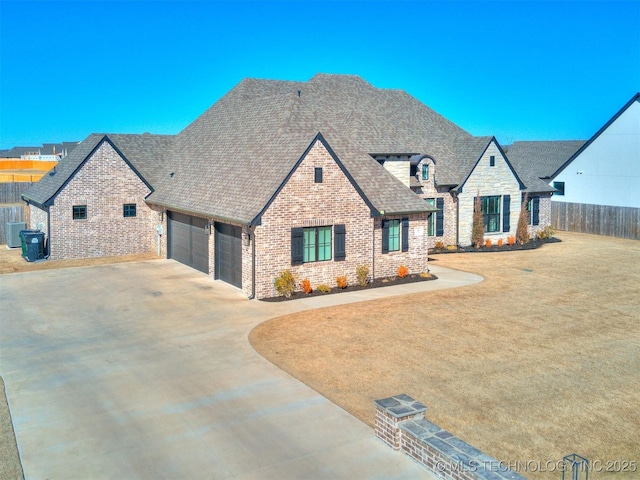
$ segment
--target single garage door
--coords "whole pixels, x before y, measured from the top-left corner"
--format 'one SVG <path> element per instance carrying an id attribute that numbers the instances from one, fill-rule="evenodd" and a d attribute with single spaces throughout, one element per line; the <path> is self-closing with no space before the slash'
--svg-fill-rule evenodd
<path id="1" fill-rule="evenodd" d="M 222 280 L 239 288 L 242 288 L 242 262 L 241 227 L 216 222 L 215 227 L 215 278 Z"/>
<path id="2" fill-rule="evenodd" d="M 206 219 L 169 211 L 168 214 L 168 257 L 205 273 L 209 274 L 209 259 L 208 246 L 209 236 L 206 229 L 208 222 Z"/>

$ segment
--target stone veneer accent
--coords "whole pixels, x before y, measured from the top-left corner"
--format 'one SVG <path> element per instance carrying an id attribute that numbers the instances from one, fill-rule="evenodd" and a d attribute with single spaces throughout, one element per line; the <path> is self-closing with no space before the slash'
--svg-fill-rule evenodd
<path id="1" fill-rule="evenodd" d="M 404 160 L 398 160 L 388 160 L 383 162 L 383 167 L 401 181 L 409 188 L 410 186 L 410 163 L 408 159 Z"/>
<path id="2" fill-rule="evenodd" d="M 426 407 L 406 394 L 399 395 L 375 401 L 375 435 L 393 448 L 408 455 L 438 477 L 447 480 L 523 480 L 524 477 L 509 469 L 505 465 L 425 419 L 424 414 Z"/>
<path id="3" fill-rule="evenodd" d="M 506 244 L 508 236 L 516 236 L 517 224 L 521 206 L 521 194 L 520 187 L 504 157 L 501 153 L 495 142 L 492 141 L 487 148 L 469 177 L 463 186 L 462 192 L 458 195 L 459 209 L 459 232 L 458 241 L 461 246 L 471 246 L 471 236 L 473 220 L 474 198 L 479 195 L 484 196 L 499 196 L 510 195 L 510 232 L 501 231 L 493 233 L 485 232 L 485 238 L 490 238 L 495 245 L 501 237 Z M 490 156 L 495 156 L 495 167 L 490 167 Z M 503 205 L 501 205 L 501 228 L 502 220 Z"/>
<path id="4" fill-rule="evenodd" d="M 49 207 L 49 214 L 57 220 L 51 223 L 51 231 L 47 233 L 47 241 L 50 241 L 50 259 L 86 258 L 141 253 L 155 251 L 152 246 L 156 240 L 155 231 L 151 217 L 156 215 L 146 203 L 145 198 L 151 191 L 111 146 L 108 142 L 103 142 L 54 199 L 54 204 Z M 72 217 L 73 206 L 87 205 L 87 219 L 75 220 Z M 31 227 L 43 222 L 41 210 L 31 206 Z M 136 216 L 127 218 L 123 217 L 123 204 L 136 203 Z"/>

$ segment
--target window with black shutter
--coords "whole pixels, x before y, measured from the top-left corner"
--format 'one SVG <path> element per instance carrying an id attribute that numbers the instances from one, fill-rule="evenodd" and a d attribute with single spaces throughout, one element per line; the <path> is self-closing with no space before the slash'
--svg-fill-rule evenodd
<path id="1" fill-rule="evenodd" d="M 527 219 L 529 225 L 539 225 L 539 197 L 533 197 L 528 199 L 526 207 L 527 211 Z"/>
<path id="2" fill-rule="evenodd" d="M 315 167 L 314 172 L 314 179 L 315 183 L 322 183 L 323 181 L 323 172 L 322 167 Z"/>
<path id="3" fill-rule="evenodd" d="M 345 240 L 346 234 L 346 228 L 344 224 L 338 224 L 334 226 L 334 259 L 337 261 L 345 260 L 346 256 L 346 244 Z"/>
<path id="4" fill-rule="evenodd" d="M 409 248 L 409 219 L 407 218 L 403 218 L 402 221 L 402 250 L 403 252 L 407 252 Z"/>
<path id="5" fill-rule="evenodd" d="M 503 232 L 509 232 L 510 230 L 510 195 L 504 195 L 503 198 Z"/>
<path id="6" fill-rule="evenodd" d="M 292 265 L 301 264 L 303 263 L 304 253 L 304 228 L 291 228 L 291 261 Z"/>
<path id="7" fill-rule="evenodd" d="M 444 235 L 444 198 L 436 198 L 436 208 L 438 209 L 436 213 L 436 236 L 440 237 Z"/>
<path id="8" fill-rule="evenodd" d="M 385 254 L 389 252 L 389 221 L 387 220 L 383 220 L 382 223 L 382 253 Z"/>

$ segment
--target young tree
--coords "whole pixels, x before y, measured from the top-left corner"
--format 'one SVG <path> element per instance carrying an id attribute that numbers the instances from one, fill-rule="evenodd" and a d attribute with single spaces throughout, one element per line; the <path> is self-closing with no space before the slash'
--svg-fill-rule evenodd
<path id="1" fill-rule="evenodd" d="M 484 244 L 484 217 L 483 219 L 481 200 L 480 193 L 478 190 L 478 194 L 474 200 L 474 208 L 472 230 L 472 243 L 477 249 Z"/>
<path id="2" fill-rule="evenodd" d="M 528 228 L 528 214 L 527 209 L 528 199 L 528 195 L 529 194 L 525 193 L 521 207 L 520 214 L 518 220 L 516 235 L 516 239 L 519 244 L 525 244 L 529 242 L 530 236 Z"/>

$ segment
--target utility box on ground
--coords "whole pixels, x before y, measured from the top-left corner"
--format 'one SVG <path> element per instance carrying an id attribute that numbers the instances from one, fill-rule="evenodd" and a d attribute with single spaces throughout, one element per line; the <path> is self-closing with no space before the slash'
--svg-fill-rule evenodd
<path id="1" fill-rule="evenodd" d="M 8 248 L 17 248 L 21 247 L 21 243 L 20 232 L 26 228 L 26 222 L 6 222 L 6 239 Z"/>

